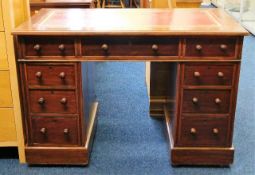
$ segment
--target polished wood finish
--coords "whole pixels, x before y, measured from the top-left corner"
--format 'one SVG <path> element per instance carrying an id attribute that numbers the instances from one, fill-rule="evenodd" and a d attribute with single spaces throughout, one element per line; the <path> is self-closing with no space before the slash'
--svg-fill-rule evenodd
<path id="1" fill-rule="evenodd" d="M 203 35 L 216 36 L 233 36 L 248 35 L 247 31 L 240 26 L 236 21 L 221 9 L 174 9 L 170 10 L 164 9 L 90 9 L 43 9 L 40 14 L 34 16 L 31 20 L 24 23 L 14 30 L 12 34 L 19 35 L 44 35 L 65 36 L 63 35 L 74 36 L 80 35 L 105 36 L 109 35 L 116 36 L 122 36 L 126 35 L 137 36 L 145 35 L 160 36 L 199 36 Z M 81 19 L 85 19 L 89 17 L 89 20 L 77 20 L 77 16 Z M 77 13 L 77 15 L 69 15 L 70 13 L 74 14 Z M 114 18 L 117 14 L 119 18 Z M 104 19 L 108 19 L 107 23 Z"/>
<path id="2" fill-rule="evenodd" d="M 76 114 L 77 112 L 77 105 L 78 107 L 75 91 L 69 90 L 71 91 L 63 90 L 65 91 L 57 90 L 30 90 L 29 93 L 29 100 L 28 98 L 29 104 L 29 108 L 31 113 L 49 113 L 70 114 Z"/>
<path id="3" fill-rule="evenodd" d="M 86 164 L 88 160 L 88 155 L 96 122 L 95 115 L 91 115 L 91 104 L 95 104 L 94 79 L 95 75 L 93 61 L 149 61 L 158 62 L 158 64 L 151 64 L 150 79 L 146 81 L 150 86 L 150 113 L 159 116 L 164 114 L 166 122 L 173 164 L 205 165 L 227 165 L 232 163 L 234 150 L 232 146 L 233 130 L 241 57 L 243 37 L 247 32 L 225 13 L 221 9 L 158 10 L 133 10 L 109 10 L 101 9 L 73 10 L 48 9 L 35 16 L 29 21 L 23 24 L 12 33 L 16 36 L 17 52 L 17 60 L 20 72 L 20 84 L 23 107 L 23 119 L 26 127 L 28 164 Z M 71 137 L 75 139 L 68 142 L 63 135 L 77 128 Z M 70 155 L 71 163 L 68 156 L 54 158 L 51 156 L 57 156 L 64 151 L 70 152 L 75 151 Z M 87 157 L 83 159 L 73 160 L 73 156 L 80 153 Z M 67 44 L 67 55 L 60 55 Z M 43 139 L 49 129 L 49 141 Z M 56 127 L 54 132 L 50 131 L 56 119 Z M 63 84 L 62 79 L 68 78 L 68 85 Z M 101 15 L 108 19 L 107 24 L 102 20 Z M 78 12 L 73 16 L 69 16 L 71 12 Z M 41 81 L 46 81 L 44 85 Z M 33 144 L 38 141 L 38 145 Z M 56 150 L 55 155 L 52 150 Z M 77 120 L 76 126 L 74 120 Z M 48 48 L 43 51 L 44 47 Z"/>
<path id="4" fill-rule="evenodd" d="M 220 85 L 231 86 L 232 85 L 234 69 L 235 69 L 235 65 L 227 64 L 209 64 L 211 63 L 206 64 L 202 64 L 198 63 L 199 64 L 186 64 L 184 70 L 184 85 L 194 85 L 201 86 L 216 85 Z"/>
<path id="5" fill-rule="evenodd" d="M 31 132 L 32 130 L 31 144 L 34 145 L 50 145 L 63 146 L 74 145 L 78 145 L 78 134 L 77 117 L 68 117 L 70 118 L 57 117 L 51 116 L 53 117 L 38 117 L 34 116 L 32 119 L 32 125 Z"/>
<path id="6" fill-rule="evenodd" d="M 46 88 L 52 86 L 62 88 L 74 88 L 75 86 L 76 76 L 77 78 L 76 68 L 74 64 L 65 64 L 67 65 L 52 63 L 54 64 L 45 64 L 39 63 L 41 64 L 27 64 L 25 69 L 26 73 L 26 79 L 30 88 L 35 88 L 42 87 L 42 86 Z"/>

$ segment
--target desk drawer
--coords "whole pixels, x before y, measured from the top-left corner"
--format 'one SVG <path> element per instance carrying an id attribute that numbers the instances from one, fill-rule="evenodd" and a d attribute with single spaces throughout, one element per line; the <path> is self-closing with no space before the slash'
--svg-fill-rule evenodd
<path id="1" fill-rule="evenodd" d="M 98 38 L 94 37 L 89 37 L 82 40 L 82 54 L 85 56 L 179 56 L 179 38 L 155 37 L 146 37 L 142 38 L 130 37 L 102 37 Z"/>
<path id="2" fill-rule="evenodd" d="M 13 107 L 12 95 L 10 81 L 9 71 L 0 71 L 0 107 Z"/>
<path id="3" fill-rule="evenodd" d="M 185 64 L 184 67 L 184 85 L 195 85 L 200 86 L 205 85 L 203 86 L 210 85 L 227 85 L 231 86 L 232 84 L 234 69 L 235 66 L 233 65 L 228 64 L 224 65 L 224 64 L 219 65 L 215 64 L 201 63 L 203 64 Z"/>
<path id="4" fill-rule="evenodd" d="M 26 72 L 28 84 L 30 86 L 52 86 L 56 87 L 63 86 L 68 87 L 72 86 L 73 87 L 75 86 L 76 74 L 75 65 L 73 64 L 63 64 L 65 65 L 59 64 L 46 64 L 40 63 L 42 64 L 27 64 L 26 67 Z"/>
<path id="5" fill-rule="evenodd" d="M 216 37 L 212 38 L 206 37 L 208 38 L 203 38 L 199 37 L 201 38 L 186 38 L 184 56 L 187 57 L 194 57 L 195 60 L 198 57 L 216 57 L 223 58 L 221 57 L 230 58 L 235 58 L 237 57 L 236 52 L 236 47 L 238 43 L 238 39 L 234 37 L 230 37 L 218 38 Z"/>
<path id="6" fill-rule="evenodd" d="M 203 146 L 209 147 L 212 146 L 227 146 L 228 122 L 228 121 L 227 117 L 211 118 L 206 117 L 202 116 L 198 116 L 194 117 L 190 117 L 182 118 L 181 121 L 180 136 L 178 144 L 180 146 L 190 147 Z"/>
<path id="7" fill-rule="evenodd" d="M 183 99 L 182 112 L 185 113 L 227 113 L 229 112 L 230 102 L 230 97 L 231 91 L 229 90 L 184 90 L 183 95 Z"/>
<path id="8" fill-rule="evenodd" d="M 30 90 L 29 93 L 29 102 L 30 112 L 35 113 L 52 113 L 71 114 L 76 114 L 78 105 L 77 103 L 75 91 L 67 90 Z"/>
<path id="9" fill-rule="evenodd" d="M 69 145 L 77 145 L 78 143 L 78 133 L 77 118 L 71 118 L 51 117 L 33 117 L 32 120 L 32 124 L 31 128 L 32 128 L 31 132 L 32 136 L 31 140 L 32 144 L 38 144 L 40 145 L 45 144 L 62 146 Z"/>
<path id="10" fill-rule="evenodd" d="M 29 36 L 31 37 L 25 37 L 24 40 L 25 45 L 24 52 L 25 56 L 41 57 L 48 56 L 60 57 L 71 56 L 75 56 L 75 42 L 73 37 L 35 37 Z"/>

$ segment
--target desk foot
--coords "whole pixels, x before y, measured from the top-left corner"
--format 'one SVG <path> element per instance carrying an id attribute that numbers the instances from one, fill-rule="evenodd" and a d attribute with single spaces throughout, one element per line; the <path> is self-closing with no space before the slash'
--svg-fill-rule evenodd
<path id="1" fill-rule="evenodd" d="M 94 102 L 91 107 L 90 118 L 87 130 L 87 134 L 86 138 L 85 146 L 59 147 L 45 147 L 31 146 L 27 146 L 25 149 L 26 156 L 26 160 L 28 164 L 54 165 L 86 165 L 89 163 L 90 153 L 92 146 L 97 124 L 97 115 L 98 102 Z"/>

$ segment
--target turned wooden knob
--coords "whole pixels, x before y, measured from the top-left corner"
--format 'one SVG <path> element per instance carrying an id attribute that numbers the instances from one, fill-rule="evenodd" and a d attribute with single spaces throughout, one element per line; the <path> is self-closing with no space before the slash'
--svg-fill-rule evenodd
<path id="1" fill-rule="evenodd" d="M 65 135 L 69 134 L 69 129 L 66 128 L 63 130 L 64 134 L 67 134 Z"/>
<path id="2" fill-rule="evenodd" d="M 65 45 L 64 44 L 60 44 L 59 47 L 58 47 L 61 52 L 63 52 L 65 49 Z"/>
<path id="3" fill-rule="evenodd" d="M 217 135 L 219 133 L 219 129 L 217 128 L 213 128 L 213 134 Z"/>
<path id="4" fill-rule="evenodd" d="M 224 73 L 222 72 L 218 72 L 217 75 L 219 78 L 223 78 L 224 77 Z"/>
<path id="5" fill-rule="evenodd" d="M 220 104 L 221 103 L 221 99 L 220 98 L 216 98 L 215 101 L 216 104 Z"/>
<path id="6" fill-rule="evenodd" d="M 41 105 L 43 105 L 45 103 L 45 99 L 42 97 L 38 99 L 38 103 Z"/>
<path id="7" fill-rule="evenodd" d="M 194 77 L 199 78 L 201 74 L 199 73 L 201 72 L 196 72 L 198 71 L 194 72 Z"/>
<path id="8" fill-rule="evenodd" d="M 200 45 L 196 45 L 196 50 L 198 51 L 202 51 L 202 46 Z"/>
<path id="9" fill-rule="evenodd" d="M 41 46 L 39 44 L 35 44 L 37 45 L 34 45 L 34 50 L 38 52 L 41 50 Z"/>
<path id="10" fill-rule="evenodd" d="M 59 78 L 64 79 L 65 79 L 66 75 L 65 72 L 61 72 L 60 74 L 59 72 Z"/>
<path id="11" fill-rule="evenodd" d="M 42 77 L 42 72 L 36 72 L 35 76 L 39 79 L 43 78 Z"/>
<path id="12" fill-rule="evenodd" d="M 223 51 L 227 50 L 227 45 L 223 44 L 221 44 L 220 47 L 221 50 Z"/>
<path id="13" fill-rule="evenodd" d="M 67 98 L 63 97 L 60 101 L 60 103 L 64 105 L 67 104 Z"/>
<path id="14" fill-rule="evenodd" d="M 106 44 L 104 44 L 101 46 L 102 50 L 107 51 L 108 51 L 108 45 Z"/>
<path id="15" fill-rule="evenodd" d="M 46 130 L 47 132 L 46 128 L 41 128 L 40 131 L 42 134 L 46 134 Z"/>
<path id="16" fill-rule="evenodd" d="M 193 97 L 192 100 L 193 103 L 196 104 L 198 103 L 198 98 L 197 97 Z"/>
<path id="17" fill-rule="evenodd" d="M 152 46 L 152 50 L 156 52 L 157 50 L 158 52 L 158 45 L 154 44 Z"/>
<path id="18" fill-rule="evenodd" d="M 190 131 L 191 134 L 194 135 L 197 133 L 196 129 L 195 128 L 191 128 Z"/>

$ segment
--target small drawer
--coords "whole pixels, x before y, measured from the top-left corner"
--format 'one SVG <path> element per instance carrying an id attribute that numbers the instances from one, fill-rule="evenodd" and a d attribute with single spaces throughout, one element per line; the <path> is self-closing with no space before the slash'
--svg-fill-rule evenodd
<path id="1" fill-rule="evenodd" d="M 24 40 L 25 47 L 24 49 L 24 53 L 27 58 L 27 56 L 42 57 L 49 56 L 60 57 L 71 56 L 75 56 L 75 42 L 73 38 L 69 37 L 25 37 Z"/>
<path id="2" fill-rule="evenodd" d="M 51 113 L 72 114 L 76 114 L 77 112 L 78 105 L 77 104 L 76 95 L 75 91 L 67 90 L 30 90 L 29 93 L 29 104 L 30 112 L 33 113 Z"/>
<path id="3" fill-rule="evenodd" d="M 51 65 L 45 64 L 27 64 L 26 67 L 26 72 L 28 84 L 30 86 L 52 86 L 56 87 L 63 86 L 75 86 L 76 73 L 75 66 L 76 65 L 71 64 L 67 65 L 67 64 L 62 65 L 58 64 L 49 64 Z"/>
<path id="4" fill-rule="evenodd" d="M 82 40 L 82 54 L 85 56 L 141 56 L 178 56 L 179 52 L 179 38 L 155 37 L 145 37 L 141 38 L 131 37 L 102 37 L 98 38 L 94 37 L 89 37 Z"/>
<path id="5" fill-rule="evenodd" d="M 195 117 L 186 117 L 181 119 L 180 136 L 178 144 L 180 146 L 190 147 L 203 146 L 207 147 L 224 146 L 228 146 L 227 144 L 228 138 L 227 140 L 228 128 L 228 121 L 227 117 L 210 118 L 203 116 L 197 116 Z"/>
<path id="6" fill-rule="evenodd" d="M 186 40 L 184 56 L 187 57 L 195 57 L 193 58 L 202 57 L 219 57 L 219 59 L 223 57 L 230 58 L 236 58 L 236 47 L 238 39 L 234 37 L 232 37 L 226 38 L 228 37 L 220 38 L 215 37 L 213 38 L 204 38 L 198 37 L 200 38 L 187 38 Z"/>
<path id="7" fill-rule="evenodd" d="M 199 86 L 214 85 L 226 85 L 231 86 L 232 84 L 233 75 L 234 71 L 234 65 L 226 65 L 220 64 L 222 65 L 210 64 L 205 63 L 203 64 L 186 64 L 184 67 L 184 85 L 195 85 Z"/>
<path id="8" fill-rule="evenodd" d="M 231 91 L 229 90 L 184 90 L 183 95 L 182 108 L 182 112 L 185 113 L 209 113 L 207 114 L 214 113 L 227 113 L 229 112 L 230 104 L 230 97 Z"/>
<path id="9" fill-rule="evenodd" d="M 9 71 L 0 71 L 0 108 L 3 107 L 13 107 L 12 94 L 11 89 L 10 78 Z"/>
<path id="10" fill-rule="evenodd" d="M 77 118 L 71 118 L 51 117 L 32 117 L 31 128 L 31 144 L 38 145 L 55 145 L 59 146 L 72 145 L 77 145 L 78 143 L 78 133 Z"/>

